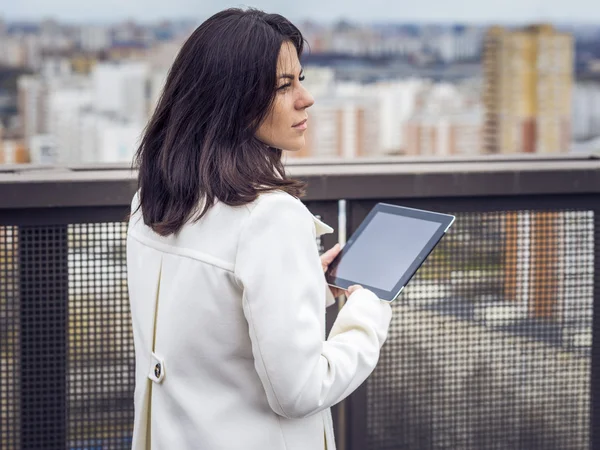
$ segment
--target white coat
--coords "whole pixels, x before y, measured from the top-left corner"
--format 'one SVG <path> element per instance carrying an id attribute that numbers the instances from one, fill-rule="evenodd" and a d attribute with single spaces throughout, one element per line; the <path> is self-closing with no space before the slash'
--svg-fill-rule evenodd
<path id="1" fill-rule="evenodd" d="M 161 237 L 144 224 L 139 211 L 130 218 L 127 236 L 128 281 L 136 361 L 135 414 L 132 446 L 134 450 L 311 450 L 336 449 L 330 408 L 353 392 L 374 369 L 391 320 L 391 306 L 366 289 L 353 292 L 340 312 L 327 339 L 325 333 L 326 286 L 315 238 L 333 230 L 313 216 L 301 201 L 283 192 L 261 194 L 256 201 L 245 206 L 233 207 L 217 202 L 199 222 L 188 222 L 177 235 Z M 138 194 L 132 200 L 132 211 L 138 207 Z"/>

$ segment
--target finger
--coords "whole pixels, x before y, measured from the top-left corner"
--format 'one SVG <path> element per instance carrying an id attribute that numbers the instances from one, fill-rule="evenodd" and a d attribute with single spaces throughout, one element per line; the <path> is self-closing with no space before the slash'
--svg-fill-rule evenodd
<path id="1" fill-rule="evenodd" d="M 356 291 L 364 288 L 360 285 L 353 285 L 348 288 L 349 295 Z"/>
<path id="2" fill-rule="evenodd" d="M 324 263 L 328 264 L 332 262 L 340 251 L 340 245 L 339 243 L 321 255 L 321 259 Z"/>
<path id="3" fill-rule="evenodd" d="M 340 249 L 338 244 L 336 244 L 333 248 L 324 253 L 320 257 L 324 273 L 326 271 L 331 263 L 339 253 Z"/>
<path id="4" fill-rule="evenodd" d="M 335 298 L 336 298 L 342 295 L 343 291 L 342 289 L 336 288 L 331 288 L 332 293 Z"/>

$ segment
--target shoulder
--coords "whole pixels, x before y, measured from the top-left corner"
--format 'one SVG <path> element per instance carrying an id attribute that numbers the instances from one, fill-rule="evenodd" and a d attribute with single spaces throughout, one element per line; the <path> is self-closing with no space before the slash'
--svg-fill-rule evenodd
<path id="1" fill-rule="evenodd" d="M 283 191 L 270 191 L 272 192 L 263 193 L 253 202 L 247 205 L 248 214 L 246 220 L 248 226 L 256 226 L 268 228 L 284 229 L 309 229 L 313 228 L 313 216 L 301 200 Z"/>
<path id="2" fill-rule="evenodd" d="M 140 221 L 141 217 L 141 210 L 140 206 L 139 189 L 134 194 L 130 203 L 130 212 L 128 220 L 128 226 L 130 229 Z"/>
<path id="3" fill-rule="evenodd" d="M 251 215 L 255 209 L 261 210 L 276 208 L 282 208 L 291 209 L 308 212 L 306 207 L 301 200 L 283 191 L 272 191 L 260 194 L 256 200 L 250 204 L 247 205 Z"/>
<path id="4" fill-rule="evenodd" d="M 335 232 L 334 228 L 323 222 L 318 218 L 312 214 L 305 204 L 299 199 L 283 191 L 274 191 L 262 194 L 257 200 L 248 206 L 248 214 L 247 218 L 251 220 L 266 220 L 268 224 L 277 228 L 293 229 L 298 231 L 311 229 L 310 230 L 314 237 Z"/>
<path id="5" fill-rule="evenodd" d="M 135 191 L 135 192 L 130 203 L 130 209 L 132 213 L 137 210 L 140 204 L 139 191 L 139 189 Z"/>

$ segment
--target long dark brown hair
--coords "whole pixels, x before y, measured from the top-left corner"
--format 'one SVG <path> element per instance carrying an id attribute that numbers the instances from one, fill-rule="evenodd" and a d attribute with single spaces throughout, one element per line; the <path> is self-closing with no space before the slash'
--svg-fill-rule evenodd
<path id="1" fill-rule="evenodd" d="M 236 9 L 220 11 L 201 24 L 184 43 L 169 72 L 161 97 L 144 133 L 134 161 L 139 170 L 138 185 L 144 223 L 163 237 L 178 232 L 188 219 L 199 220 L 217 200 L 234 207 L 253 202 L 261 192 L 282 190 L 296 197 L 304 196 L 305 183 L 287 178 L 282 161 L 282 151 L 260 142 L 254 134 L 272 107 L 276 92 L 276 70 L 281 45 L 287 41 L 292 42 L 300 58 L 305 40 L 298 28 L 282 16 L 253 9 Z M 204 200 L 204 208 L 199 209 L 200 200 Z"/>

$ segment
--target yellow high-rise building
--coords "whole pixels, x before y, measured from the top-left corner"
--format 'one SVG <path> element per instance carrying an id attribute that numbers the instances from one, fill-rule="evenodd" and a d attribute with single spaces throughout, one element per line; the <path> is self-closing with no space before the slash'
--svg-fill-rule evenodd
<path id="1" fill-rule="evenodd" d="M 536 25 L 517 30 L 509 30 L 499 27 L 491 27 L 485 37 L 483 63 L 484 79 L 483 100 L 486 110 L 484 130 L 484 152 L 489 153 L 559 153 L 568 151 L 570 141 L 571 97 L 573 78 L 573 37 L 569 34 L 558 32 L 550 25 Z"/>

